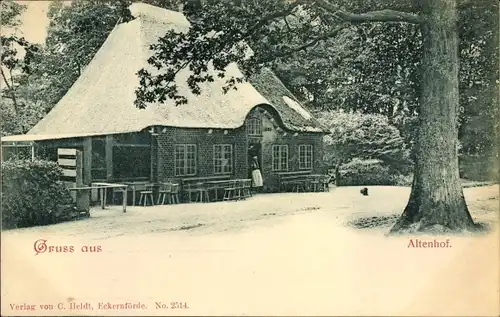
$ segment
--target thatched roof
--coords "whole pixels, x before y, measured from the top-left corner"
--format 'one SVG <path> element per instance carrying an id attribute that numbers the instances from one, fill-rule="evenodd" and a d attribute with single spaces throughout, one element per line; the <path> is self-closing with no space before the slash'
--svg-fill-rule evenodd
<path id="1" fill-rule="evenodd" d="M 224 94 L 222 88 L 230 75 L 242 75 L 234 63 L 228 67 L 226 78 L 216 80 L 212 83 L 203 84 L 201 96 L 192 94 L 186 82 L 189 70 L 185 69 L 178 74 L 176 79 L 180 93 L 188 98 L 188 105 L 175 106 L 171 100 L 162 105 L 152 104 L 142 110 L 134 107 L 135 90 L 138 85 L 137 71 L 142 68 L 151 68 L 147 63 L 147 59 L 153 54 L 148 48 L 169 29 L 173 28 L 178 31 L 188 31 L 190 24 L 182 13 L 162 9 L 142 3 L 136 3 L 131 6 L 132 13 L 136 18 L 129 22 L 117 25 L 79 78 L 54 108 L 34 127 L 29 131 L 27 135 L 81 135 L 123 133 L 140 131 L 151 126 L 164 126 L 202 128 L 218 128 L 231 129 L 241 127 L 249 111 L 257 105 L 266 104 L 273 107 L 280 116 L 285 128 L 294 131 L 324 132 L 319 123 L 302 108 L 289 102 L 295 98 L 271 71 L 265 70 L 258 76 L 254 76 L 250 82 L 239 84 L 237 90 L 231 90 Z M 13 137 L 6 137 L 1 140 L 14 139 Z"/>

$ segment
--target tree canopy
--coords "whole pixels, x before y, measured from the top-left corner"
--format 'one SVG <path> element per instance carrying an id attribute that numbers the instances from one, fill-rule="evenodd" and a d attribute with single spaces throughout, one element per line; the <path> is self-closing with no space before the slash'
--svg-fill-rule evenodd
<path id="1" fill-rule="evenodd" d="M 387 165 L 398 165 L 399 163 L 407 161 L 408 157 L 407 149 L 405 147 L 404 141 L 396 127 L 391 125 L 387 117 L 379 114 L 363 114 L 359 112 L 331 111 L 320 113 L 318 119 L 323 125 L 327 127 L 330 133 L 324 139 L 324 153 L 325 159 L 331 166 L 335 166 L 347 163 L 354 159 L 376 159 L 381 161 Z"/>
<path id="2" fill-rule="evenodd" d="M 35 55 L 39 49 L 39 47 L 30 43 L 22 37 L 17 35 L 15 31 L 20 24 L 20 16 L 26 10 L 26 6 L 14 1 L 3 1 L 0 3 L 1 9 L 1 27 L 12 31 L 8 33 L 4 31 L 0 36 L 1 44 L 2 48 L 0 66 L 1 80 L 1 111 L 2 119 L 1 129 L 2 135 L 7 132 L 22 133 L 26 132 L 26 127 L 31 125 L 41 118 L 38 108 L 31 100 L 24 95 L 26 76 L 34 62 Z"/>

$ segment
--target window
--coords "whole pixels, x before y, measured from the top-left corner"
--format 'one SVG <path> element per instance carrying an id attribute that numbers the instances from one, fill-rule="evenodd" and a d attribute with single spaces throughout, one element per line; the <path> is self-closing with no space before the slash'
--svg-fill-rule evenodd
<path id="1" fill-rule="evenodd" d="M 92 160 L 91 167 L 92 165 L 91 172 L 92 180 L 106 180 L 107 174 L 106 176 L 107 171 L 106 164 L 106 139 L 98 138 L 92 138 Z"/>
<path id="2" fill-rule="evenodd" d="M 247 134 L 250 135 L 262 135 L 262 127 L 261 120 L 256 118 L 252 118 L 247 121 Z"/>
<path id="3" fill-rule="evenodd" d="M 312 145 L 299 145 L 299 169 L 312 169 L 312 158 L 313 154 Z"/>
<path id="4" fill-rule="evenodd" d="M 151 155 L 150 148 L 127 146 L 115 146 L 113 149 L 113 178 L 117 180 L 145 179 L 149 179 L 151 172 Z M 92 176 L 98 178 L 105 177 L 105 170 L 101 176 L 97 172 Z"/>
<path id="5" fill-rule="evenodd" d="M 273 171 L 287 171 L 288 169 L 288 145 L 273 145 L 272 152 Z"/>
<path id="6" fill-rule="evenodd" d="M 151 138 L 148 133 L 143 132 L 139 133 L 135 133 L 116 135 L 113 136 L 112 158 L 113 163 L 112 172 L 113 179 L 117 181 L 122 180 L 126 181 L 131 180 L 143 180 L 151 178 Z M 106 143 L 105 139 L 96 139 L 92 141 L 93 155 L 92 159 L 93 163 L 93 179 L 106 179 L 106 163 L 105 159 L 106 153 Z"/>
<path id="7" fill-rule="evenodd" d="M 224 144 L 220 145 L 214 145 L 214 174 L 228 174 L 232 173 L 233 165 L 233 146 L 230 144 Z"/>
<path id="8" fill-rule="evenodd" d="M 175 176 L 191 176 L 196 174 L 196 145 L 192 144 L 187 144 L 185 145 L 175 145 L 174 152 L 174 162 Z"/>

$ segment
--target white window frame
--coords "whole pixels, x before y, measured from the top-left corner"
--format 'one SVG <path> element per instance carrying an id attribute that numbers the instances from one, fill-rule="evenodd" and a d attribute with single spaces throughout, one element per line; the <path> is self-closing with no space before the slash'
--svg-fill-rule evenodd
<path id="1" fill-rule="evenodd" d="M 258 118 L 249 118 L 247 121 L 247 135 L 256 136 L 262 136 L 262 120 Z"/>
<path id="2" fill-rule="evenodd" d="M 289 170 L 289 152 L 288 145 L 284 144 L 277 144 L 272 146 L 272 170 L 276 172 L 284 172 Z M 283 162 L 283 153 L 287 154 L 286 155 L 285 161 L 286 165 L 284 169 L 282 164 Z M 278 169 L 276 166 L 274 161 L 278 160 Z M 278 153 L 278 157 L 276 157 L 276 153 Z M 278 149 L 278 152 L 276 152 L 276 149 Z"/>
<path id="3" fill-rule="evenodd" d="M 196 144 L 174 144 L 174 176 L 193 176 L 197 174 L 197 148 Z M 184 154 L 182 159 L 184 164 L 183 163 L 183 167 L 178 167 L 178 150 L 179 146 L 183 148 L 183 152 Z M 190 159 L 188 157 L 188 148 L 195 149 L 191 152 L 194 152 L 194 158 L 192 159 L 193 165 L 192 167 L 188 163 Z M 191 167 L 193 168 L 193 172 L 189 173 Z"/>
<path id="4" fill-rule="evenodd" d="M 298 146 L 299 169 L 300 170 L 312 170 L 313 168 L 313 145 L 309 144 L 302 144 Z M 309 153 L 310 151 L 310 155 L 308 155 Z"/>
<path id="5" fill-rule="evenodd" d="M 214 171 L 213 169 L 215 175 L 224 175 L 233 173 L 234 159 L 234 148 L 232 144 L 213 144 L 213 161 Z M 226 159 L 230 160 L 229 164 L 223 166 L 222 161 Z M 227 146 L 229 149 L 229 155 L 230 156 L 226 157 L 227 150 L 226 152 Z M 218 151 L 219 148 L 220 156 L 221 157 L 217 157 Z M 229 167 L 229 170 L 225 170 L 225 168 Z"/>

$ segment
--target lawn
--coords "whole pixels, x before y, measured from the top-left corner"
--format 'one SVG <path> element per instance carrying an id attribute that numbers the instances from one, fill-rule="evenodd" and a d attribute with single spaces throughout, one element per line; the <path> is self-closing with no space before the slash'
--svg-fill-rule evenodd
<path id="1" fill-rule="evenodd" d="M 49 226 L 2 231 L 2 315 L 20 314 L 7 304 L 27 304 L 64 303 L 66 310 L 36 311 L 22 313 L 33 316 L 63 314 L 116 315 L 189 315 L 211 314 L 254 315 L 364 315 L 495 315 L 499 314 L 498 299 L 498 234 L 499 186 L 495 185 L 463 189 L 474 220 L 488 225 L 492 230 L 479 235 L 443 236 L 389 237 L 385 235 L 408 199 L 409 187 L 369 187 L 370 196 L 361 196 L 357 187 L 334 188 L 328 193 L 295 193 L 258 195 L 245 201 L 148 207 L 132 207 L 124 214 L 119 206 L 91 210 L 91 218 Z M 74 245 L 74 253 L 46 253 L 35 255 L 32 244 L 38 239 L 47 239 L 47 245 Z M 435 239 L 450 240 L 452 248 L 408 248 L 410 239 Z M 99 310 L 98 302 L 122 303 L 123 301 L 142 302 L 148 307 L 140 310 Z M 187 302 L 189 309 L 158 309 L 155 302 Z M 89 303 L 94 310 L 67 310 L 69 303 Z M 102 252 L 83 253 L 80 248 L 84 246 L 101 246 Z M 351 225 L 361 219 L 368 225 L 356 229 Z"/>

